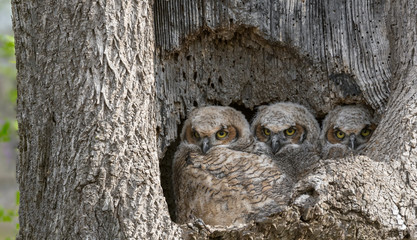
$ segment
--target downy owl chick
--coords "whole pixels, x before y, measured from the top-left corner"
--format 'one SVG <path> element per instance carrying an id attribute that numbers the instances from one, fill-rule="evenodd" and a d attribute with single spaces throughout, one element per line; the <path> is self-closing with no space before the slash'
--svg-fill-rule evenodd
<path id="1" fill-rule="evenodd" d="M 283 167 L 287 173 L 296 178 L 313 164 L 319 160 L 320 147 L 319 140 L 319 136 L 320 130 L 319 125 L 314 116 L 303 106 L 298 104 L 287 102 L 282 102 L 264 106 L 258 107 L 258 112 L 251 125 L 251 130 L 257 140 L 265 145 L 267 150 L 267 154 L 275 160 L 277 164 Z"/>
<path id="2" fill-rule="evenodd" d="M 333 158 L 340 158 L 345 156 L 349 153 L 357 153 L 365 147 L 376 127 L 376 124 L 369 109 L 361 105 L 348 105 L 346 106 L 339 106 L 329 112 L 323 122 L 323 125 L 320 140 L 322 144 L 322 156 L 324 159 Z"/>
<path id="3" fill-rule="evenodd" d="M 288 183 L 286 178 L 280 171 L 269 157 L 250 153 L 255 143 L 254 139 L 250 132 L 249 124 L 241 113 L 230 107 L 210 106 L 193 110 L 185 122 L 181 135 L 181 142 L 175 154 L 173 165 L 173 182 L 176 207 L 177 223 L 183 223 L 190 222 L 197 218 L 203 220 L 206 224 L 227 226 L 244 224 L 252 220 L 259 220 L 273 213 L 280 211 L 287 202 Z"/>

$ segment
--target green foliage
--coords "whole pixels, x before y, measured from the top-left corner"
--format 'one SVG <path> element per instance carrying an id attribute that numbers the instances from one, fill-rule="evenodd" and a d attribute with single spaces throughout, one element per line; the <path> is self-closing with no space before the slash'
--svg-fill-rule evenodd
<path id="1" fill-rule="evenodd" d="M 11 222 L 14 217 L 17 216 L 17 212 L 14 210 L 8 209 L 4 209 L 4 208 L 0 206 L 0 221 L 5 222 Z"/>
<path id="2" fill-rule="evenodd" d="M 11 103 L 15 104 L 17 99 L 17 89 L 15 88 L 13 89 L 9 92 L 9 99 Z"/>
<path id="3" fill-rule="evenodd" d="M 16 77 L 16 70 L 15 63 L 16 65 L 15 56 L 15 49 L 14 38 L 13 36 L 5 35 L 0 35 L 0 58 L 5 60 L 10 64 L 2 64 L 0 67 L 0 74 L 6 77 L 15 81 Z M 15 89 L 9 93 L 11 101 L 15 104 L 15 101 L 17 94 L 14 93 Z"/>
<path id="4" fill-rule="evenodd" d="M 9 142 L 16 133 L 17 129 L 18 129 L 17 120 L 9 121 L 11 120 L 7 120 L 2 124 L 0 124 L 0 142 Z"/>
<path id="5" fill-rule="evenodd" d="M 1 44 L 0 51 L 0 57 L 7 58 L 14 58 L 15 54 L 15 49 L 14 38 L 13 36 L 5 35 L 0 35 L 0 46 Z M 12 62 L 15 63 L 15 61 Z"/>
<path id="6" fill-rule="evenodd" d="M 3 124 L 4 125 L 0 127 L 0 142 L 6 142 L 10 141 L 10 130 L 9 132 L 10 127 L 10 123 L 11 122 L 7 121 Z"/>
<path id="7" fill-rule="evenodd" d="M 16 206 L 18 206 L 20 202 L 20 193 L 18 190 L 16 193 Z"/>
<path id="8" fill-rule="evenodd" d="M 17 122 L 14 118 L 15 114 L 12 112 L 15 109 L 17 97 L 16 82 L 16 76 L 15 45 L 13 36 L 0 35 L 0 104 L 0 143 L 2 142 L 15 141 L 17 130 Z M 3 223 L 0 232 L 0 240 L 7 239 L 15 239 L 15 237 L 8 237 L 11 235 L 16 235 L 19 229 L 18 216 L 18 211 L 17 211 L 20 199 L 20 193 L 16 192 L 16 206 L 10 209 L 0 206 L 0 223 Z M 4 3 L 5 1 L 0 0 L 0 4 Z M 7 232 L 1 233 L 2 230 L 6 230 Z"/>
<path id="9" fill-rule="evenodd" d="M 16 235 L 18 231 L 20 227 L 20 226 L 18 222 L 18 212 L 17 208 L 19 204 L 20 200 L 20 193 L 18 190 L 16 193 L 16 205 L 15 209 L 6 209 L 1 206 L 0 207 L 0 222 L 4 222 L 9 223 L 16 222 L 15 229 L 15 233 Z M 16 239 L 14 238 L 8 237 L 5 239 Z"/>
<path id="10" fill-rule="evenodd" d="M 5 60 L 10 63 L 0 67 L 0 74 L 11 80 L 15 82 L 16 78 L 15 57 L 15 50 L 14 37 L 6 35 L 0 35 L 0 58 Z M 0 142 L 7 142 L 11 140 L 16 135 L 17 127 L 17 120 L 11 120 L 3 119 L 0 124 Z M 15 86 L 10 90 L 9 90 L 7 98 L 11 105 L 15 106 L 17 98 L 17 90 Z"/>

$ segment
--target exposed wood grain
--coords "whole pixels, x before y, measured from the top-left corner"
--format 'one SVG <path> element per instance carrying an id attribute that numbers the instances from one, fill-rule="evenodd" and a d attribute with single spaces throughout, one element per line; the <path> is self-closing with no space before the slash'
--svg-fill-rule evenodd
<path id="1" fill-rule="evenodd" d="M 177 130 L 187 113 L 194 107 L 212 104 L 230 105 L 238 108 L 250 116 L 256 106 L 275 101 L 293 101 L 307 106 L 319 120 L 333 107 L 340 104 L 363 103 L 369 105 L 380 114 L 381 122 L 366 153 L 371 158 L 359 157 L 327 161 L 301 183 L 298 188 L 306 190 L 294 194 L 294 202 L 288 210 L 267 222 L 254 224 L 239 230 L 219 228 L 210 232 L 195 229 L 190 231 L 191 236 L 220 237 L 231 239 L 238 237 L 272 238 L 277 236 L 286 239 L 302 238 L 313 239 L 408 239 L 417 237 L 417 211 L 415 207 L 417 165 L 417 124 L 416 66 L 415 62 L 416 28 L 416 2 L 366 1 L 194 1 L 171 1 L 171 11 L 165 11 L 164 5 L 156 5 L 155 14 L 172 20 L 156 22 L 156 82 L 161 114 L 158 120 L 160 128 L 159 149 L 163 178 L 169 176 L 169 162 L 176 144 L 170 145 L 177 137 Z M 168 193 L 167 202 L 173 207 Z M 196 13 L 200 21 L 194 21 Z M 175 18 L 183 18 L 177 23 Z M 303 202 L 304 197 L 310 201 Z"/>
<path id="2" fill-rule="evenodd" d="M 265 0 L 261 1 L 237 0 L 171 0 L 144 1 L 24 1 L 12 0 L 18 75 L 18 116 L 20 141 L 17 174 L 21 195 L 19 218 L 20 224 L 19 239 L 162 239 L 186 237 L 234 239 L 238 238 L 337 239 L 417 239 L 417 233 L 417 112 L 416 1 L 397 1 Z M 283 100 L 297 102 L 306 106 L 320 119 L 337 104 L 365 102 L 380 113 L 381 120 L 365 156 L 323 161 L 299 182 L 288 209 L 267 221 L 248 225 L 242 229 L 200 228 L 196 225 L 178 226 L 169 217 L 166 201 L 171 205 L 169 194 L 163 195 L 161 185 L 169 192 L 169 170 L 180 126 L 186 115 L 193 107 L 211 104 L 230 105 L 244 111 L 250 117 L 257 105 Z"/>
<path id="3" fill-rule="evenodd" d="M 387 38 L 386 20 L 389 4 L 384 1 L 306 1 L 302 0 L 282 1 L 276 0 L 266 1 L 233 1 L 201 0 L 197 1 L 179 0 L 169 1 L 157 0 L 155 7 L 156 18 L 166 18 L 166 21 L 156 22 L 156 44 L 164 51 L 172 51 L 187 46 L 186 42 L 193 41 L 202 33 L 202 29 L 209 29 L 213 31 L 225 30 L 229 36 L 241 26 L 253 27 L 260 36 L 272 43 L 278 43 L 293 49 L 305 59 L 320 65 L 323 71 L 328 76 L 342 73 L 353 77 L 353 81 L 363 93 L 366 100 L 373 108 L 383 112 L 389 93 L 388 83 L 391 77 L 389 66 L 389 42 Z M 323 94 L 328 94 L 325 89 L 321 89 Z"/>

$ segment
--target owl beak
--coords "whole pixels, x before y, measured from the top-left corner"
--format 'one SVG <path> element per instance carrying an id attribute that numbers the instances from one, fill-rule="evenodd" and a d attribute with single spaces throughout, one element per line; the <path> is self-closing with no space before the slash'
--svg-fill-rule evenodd
<path id="1" fill-rule="evenodd" d="M 206 137 L 202 139 L 202 143 L 201 148 L 204 154 L 207 153 L 207 152 L 210 148 L 211 147 L 210 144 L 209 138 Z"/>
<path id="2" fill-rule="evenodd" d="M 271 141 L 271 145 L 272 153 L 275 154 L 280 150 L 282 146 L 281 141 L 280 135 L 276 134 L 272 136 Z"/>
<path id="3" fill-rule="evenodd" d="M 356 140 L 356 136 L 353 134 L 352 133 L 349 137 L 350 144 L 350 148 L 353 150 L 355 150 L 358 146 L 358 144 Z"/>

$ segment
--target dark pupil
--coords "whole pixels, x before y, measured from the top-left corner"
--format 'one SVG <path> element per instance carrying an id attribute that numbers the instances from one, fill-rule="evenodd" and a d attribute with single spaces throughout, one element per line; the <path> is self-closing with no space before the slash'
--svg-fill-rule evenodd
<path id="1" fill-rule="evenodd" d="M 295 129 L 291 128 L 290 128 L 286 130 L 286 134 L 289 135 L 293 135 L 295 133 Z"/>

